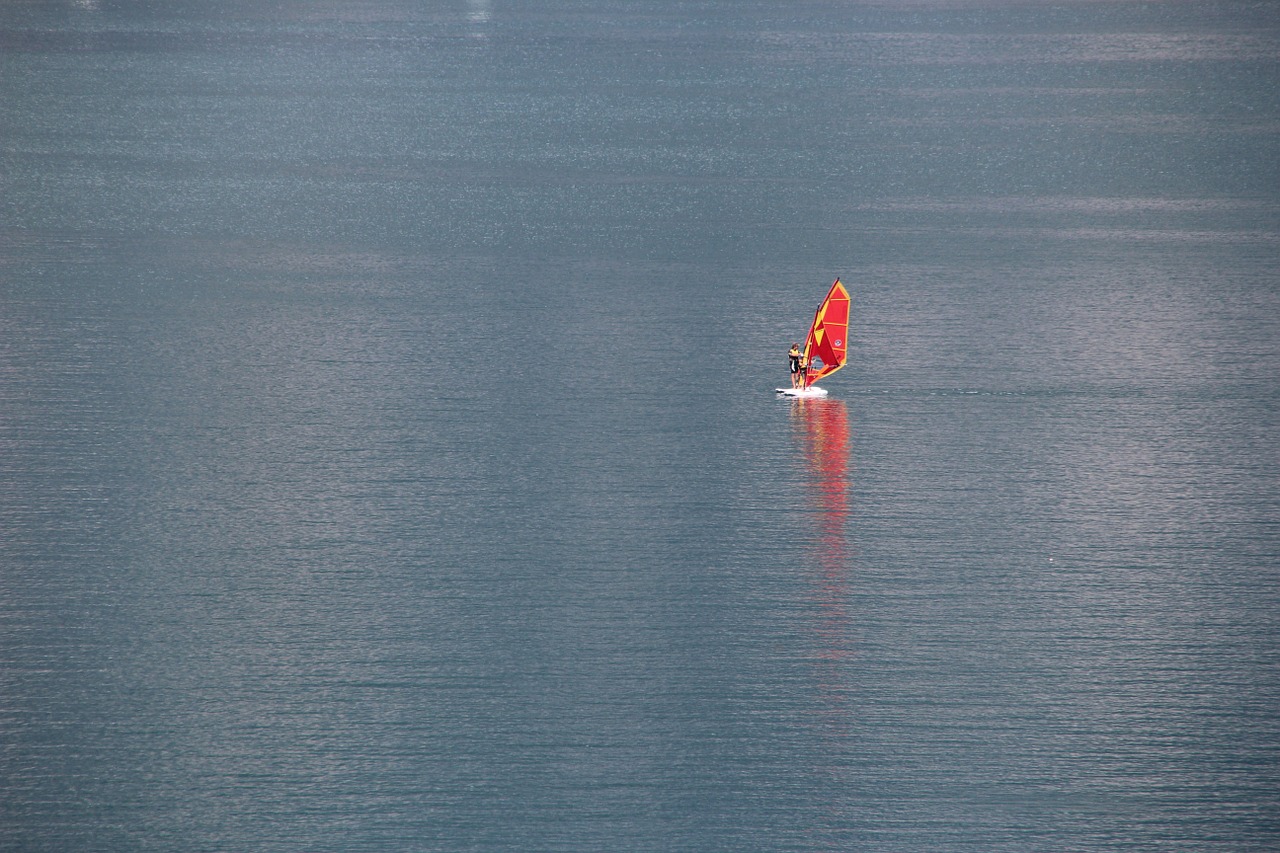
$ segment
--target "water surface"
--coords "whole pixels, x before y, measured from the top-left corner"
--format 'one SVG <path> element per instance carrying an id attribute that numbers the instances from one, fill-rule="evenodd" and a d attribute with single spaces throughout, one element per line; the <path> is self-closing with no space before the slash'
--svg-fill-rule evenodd
<path id="1" fill-rule="evenodd" d="M 0 9 L 0 691 L 0 848 L 18 850 L 1266 850 L 1280 844 L 1278 581 L 1280 249 L 1280 36 L 1267 3 L 941 2 L 880 4 L 436 2 L 149 4 L 13 2 Z M 829 379 L 827 401 L 781 402 L 786 351 L 837 274 L 854 293 L 851 365 Z"/>

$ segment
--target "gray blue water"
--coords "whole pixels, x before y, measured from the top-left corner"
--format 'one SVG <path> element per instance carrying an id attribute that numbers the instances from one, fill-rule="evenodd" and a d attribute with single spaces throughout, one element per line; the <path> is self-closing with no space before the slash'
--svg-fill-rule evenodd
<path id="1" fill-rule="evenodd" d="M 1280 21 L 1271 2 L 951 0 L 852 3 L 704 0 L 180 2 L 13 0 L 0 6 L 0 849 L 16 851 L 1260 851 L 1280 848 Z M 826 381 L 826 401 L 782 402 L 786 352 L 837 275 L 854 295 L 849 366 Z"/>

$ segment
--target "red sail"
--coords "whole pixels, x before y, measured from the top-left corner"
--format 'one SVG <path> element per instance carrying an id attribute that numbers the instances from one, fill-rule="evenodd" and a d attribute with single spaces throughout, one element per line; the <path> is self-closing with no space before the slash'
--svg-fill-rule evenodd
<path id="1" fill-rule="evenodd" d="M 805 378 L 806 389 L 818 380 L 845 366 L 850 306 L 850 296 L 838 278 L 817 310 L 804 347 L 807 368 Z"/>

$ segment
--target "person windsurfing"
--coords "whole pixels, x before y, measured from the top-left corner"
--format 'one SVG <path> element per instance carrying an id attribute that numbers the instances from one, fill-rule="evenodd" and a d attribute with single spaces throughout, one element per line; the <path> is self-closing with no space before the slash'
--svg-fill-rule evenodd
<path id="1" fill-rule="evenodd" d="M 803 380 L 803 367 L 802 363 L 804 359 L 798 343 L 793 343 L 788 354 L 791 380 L 791 384 L 793 388 L 799 388 Z"/>

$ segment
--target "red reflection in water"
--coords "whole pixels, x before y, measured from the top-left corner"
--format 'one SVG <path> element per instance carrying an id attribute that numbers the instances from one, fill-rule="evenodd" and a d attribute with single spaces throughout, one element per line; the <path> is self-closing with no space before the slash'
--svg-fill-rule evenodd
<path id="1" fill-rule="evenodd" d="M 846 543 L 846 527 L 851 514 L 850 495 L 851 441 L 847 410 L 843 401 L 805 400 L 793 403 L 792 418 L 799 444 L 802 448 L 809 479 L 807 509 L 812 515 L 812 547 L 816 572 L 811 588 L 814 602 L 815 686 L 820 700 L 815 723 L 831 755 L 837 754 L 854 732 L 849 662 L 855 655 L 851 615 L 852 555 Z M 814 769 L 827 775 L 836 789 L 849 782 L 846 767 L 839 762 Z"/>
<path id="2" fill-rule="evenodd" d="M 841 400 L 797 400 L 793 405 L 793 420 L 800 435 L 811 482 L 809 508 L 816 516 L 814 547 L 820 574 L 817 589 L 817 599 L 822 615 L 822 656 L 836 661 L 853 654 L 849 638 L 850 556 L 845 537 L 846 526 L 850 513 L 849 489 L 851 444 L 847 408 Z"/>

